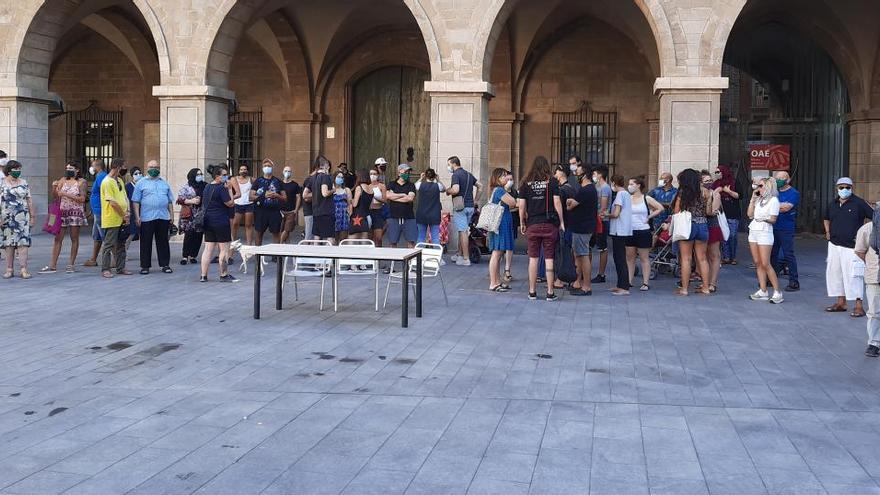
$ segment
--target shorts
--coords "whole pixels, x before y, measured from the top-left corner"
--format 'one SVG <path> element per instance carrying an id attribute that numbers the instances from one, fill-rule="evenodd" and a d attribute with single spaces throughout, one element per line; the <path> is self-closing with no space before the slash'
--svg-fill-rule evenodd
<path id="1" fill-rule="evenodd" d="M 376 230 L 381 230 L 385 227 L 386 223 L 386 218 L 380 209 L 370 209 L 370 217 L 371 229 Z"/>
<path id="2" fill-rule="evenodd" d="M 688 241 L 696 241 L 707 242 L 709 238 L 709 232 L 707 223 L 696 223 L 692 222 L 690 236 Z"/>
<path id="3" fill-rule="evenodd" d="M 593 234 L 586 233 L 588 234 L 571 233 L 571 243 L 575 256 L 581 257 L 590 255 L 590 244 Z"/>
<path id="4" fill-rule="evenodd" d="M 634 230 L 632 235 L 625 238 L 625 245 L 628 247 L 632 247 L 640 249 L 650 249 L 653 245 L 653 232 L 649 229 L 644 230 Z"/>
<path id="5" fill-rule="evenodd" d="M 708 227 L 708 244 L 719 243 L 723 241 L 723 232 L 717 222 L 714 222 L 714 224 Z"/>
<path id="6" fill-rule="evenodd" d="M 279 210 L 275 209 L 259 207 L 254 209 L 254 228 L 256 232 L 264 233 L 268 229 L 271 234 L 276 234 L 281 232 L 282 222 L 282 218 Z"/>
<path id="7" fill-rule="evenodd" d="M 774 235 L 772 230 L 757 230 L 749 229 L 748 242 L 751 243 L 755 243 L 761 246 L 773 246 L 774 242 Z"/>
<path id="8" fill-rule="evenodd" d="M 234 212 L 237 214 L 255 213 L 255 205 L 252 203 L 244 205 L 235 204 L 234 208 Z"/>
<path id="9" fill-rule="evenodd" d="M 460 231 L 458 232 L 465 231 L 469 230 L 470 221 L 473 216 L 474 212 L 474 207 L 465 207 L 464 210 L 458 212 L 454 212 L 452 220 L 455 230 Z"/>
<path id="10" fill-rule="evenodd" d="M 590 242 L 590 247 L 598 249 L 601 252 L 607 251 L 608 245 L 608 232 L 610 229 L 610 223 L 606 222 L 603 222 L 603 231 L 604 232 L 592 235 Z"/>
<path id="11" fill-rule="evenodd" d="M 326 239 L 334 238 L 336 234 L 335 227 L 335 215 L 315 215 L 313 218 L 312 235 L 317 238 Z"/>
<path id="12" fill-rule="evenodd" d="M 291 211 L 282 211 L 282 230 L 285 232 L 292 232 L 295 228 L 297 224 L 298 220 L 298 213 Z"/>
<path id="13" fill-rule="evenodd" d="M 98 242 L 103 241 L 104 233 L 101 227 L 101 213 L 99 212 L 94 215 L 92 230 L 92 236 L 93 240 Z"/>
<path id="14" fill-rule="evenodd" d="M 232 238 L 231 233 L 231 227 L 227 222 L 220 225 L 211 225 L 206 223 L 203 228 L 204 234 L 204 241 L 214 243 L 224 243 L 231 242 Z"/>
<path id="15" fill-rule="evenodd" d="M 402 219 L 390 218 L 387 223 L 387 230 L 388 242 L 393 245 L 399 244 L 400 238 L 403 237 L 407 242 L 414 243 L 417 241 L 418 235 L 418 229 L 416 219 Z"/>
<path id="16" fill-rule="evenodd" d="M 553 260 L 555 256 L 555 252 L 559 237 L 559 233 L 558 229 L 555 225 L 547 223 L 543 223 L 528 226 L 526 230 L 526 235 L 528 243 L 528 258 L 539 258 L 542 247 L 544 258 L 548 260 Z"/>

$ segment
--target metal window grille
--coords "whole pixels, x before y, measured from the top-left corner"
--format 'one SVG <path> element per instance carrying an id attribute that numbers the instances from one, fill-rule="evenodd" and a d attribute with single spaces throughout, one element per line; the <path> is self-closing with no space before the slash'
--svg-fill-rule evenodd
<path id="1" fill-rule="evenodd" d="M 576 155 L 580 156 L 584 164 L 591 166 L 605 165 L 612 171 L 616 163 L 616 145 L 618 134 L 618 115 L 616 111 L 602 112 L 594 111 L 587 102 L 583 102 L 580 108 L 573 112 L 565 112 L 553 113 L 553 130 L 552 143 L 553 156 L 557 158 L 557 163 L 566 164 L 571 156 Z"/>
<path id="2" fill-rule="evenodd" d="M 249 169 L 251 174 L 255 174 L 255 169 L 261 160 L 262 128 L 262 109 L 251 112 L 245 112 L 241 111 L 230 113 L 228 123 L 227 163 L 234 170 L 245 164 Z"/>
<path id="3" fill-rule="evenodd" d="M 82 174 L 85 175 L 90 162 L 96 159 L 101 159 L 107 164 L 114 158 L 122 158 L 123 118 L 123 113 L 121 109 L 114 111 L 106 111 L 99 108 L 96 101 L 92 100 L 87 108 L 79 111 L 67 112 L 66 117 L 67 138 L 66 143 L 66 153 L 67 160 L 79 160 Z"/>

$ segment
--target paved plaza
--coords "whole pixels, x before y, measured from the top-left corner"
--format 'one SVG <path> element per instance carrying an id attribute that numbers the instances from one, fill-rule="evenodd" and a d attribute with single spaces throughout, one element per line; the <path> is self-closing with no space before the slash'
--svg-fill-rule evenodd
<path id="1" fill-rule="evenodd" d="M 96 269 L 0 282 L 0 494 L 418 494 L 625 494 L 880 493 L 880 361 L 865 357 L 865 320 L 825 312 L 823 242 L 800 240 L 802 289 L 777 306 L 747 300 L 756 283 L 745 252 L 738 267 L 724 267 L 717 296 L 675 298 L 672 277 L 660 275 L 649 292 L 616 298 L 597 285 L 594 297 L 528 302 L 524 285 L 524 257 L 516 256 L 512 294 L 487 292 L 486 265 L 443 268 L 451 306 L 445 307 L 437 280 L 426 280 L 424 319 L 410 318 L 410 329 L 400 329 L 399 290 L 393 290 L 386 311 L 372 312 L 372 286 L 366 279 L 343 282 L 339 312 L 317 312 L 318 292 L 314 282 L 301 289 L 299 303 L 288 289 L 283 312 L 274 311 L 272 265 L 264 287 L 263 320 L 252 321 L 252 278 L 245 274 L 240 284 L 198 283 L 197 267 L 174 265 L 175 273 L 101 279 Z M 38 236 L 31 271 L 46 265 L 50 238 Z M 138 264 L 135 244 L 128 267 Z M 176 264 L 180 244 L 172 246 Z"/>

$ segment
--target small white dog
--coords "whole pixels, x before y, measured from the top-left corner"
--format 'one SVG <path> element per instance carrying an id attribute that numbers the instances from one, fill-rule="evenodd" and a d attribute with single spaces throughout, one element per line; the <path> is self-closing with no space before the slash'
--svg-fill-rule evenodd
<path id="1" fill-rule="evenodd" d="M 247 274 L 247 263 L 253 256 L 252 254 L 244 253 L 240 249 L 243 245 L 239 238 L 230 243 L 230 255 L 237 252 L 242 256 L 242 261 L 239 267 L 240 273 Z M 265 276 L 266 272 L 265 268 L 268 264 L 268 260 L 267 257 L 262 257 L 261 262 L 263 268 L 261 271 L 261 276 Z"/>

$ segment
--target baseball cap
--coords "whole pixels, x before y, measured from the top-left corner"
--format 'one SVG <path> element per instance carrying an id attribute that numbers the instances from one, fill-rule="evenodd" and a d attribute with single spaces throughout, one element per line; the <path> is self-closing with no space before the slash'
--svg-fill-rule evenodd
<path id="1" fill-rule="evenodd" d="M 402 173 L 408 170 L 412 170 L 412 167 L 407 164 L 399 164 L 398 169 L 398 173 Z"/>
<path id="2" fill-rule="evenodd" d="M 852 186 L 853 184 L 852 180 L 848 177 L 842 177 L 838 179 L 836 184 L 839 185 L 847 185 Z"/>
<path id="3" fill-rule="evenodd" d="M 376 159 L 374 163 L 376 165 L 385 165 L 388 163 L 384 157 L 380 157 Z"/>

